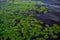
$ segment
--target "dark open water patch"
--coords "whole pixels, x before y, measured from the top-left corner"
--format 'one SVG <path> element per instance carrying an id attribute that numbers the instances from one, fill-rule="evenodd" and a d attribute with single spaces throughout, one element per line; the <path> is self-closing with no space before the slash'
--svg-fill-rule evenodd
<path id="1" fill-rule="evenodd" d="M 58 38 L 54 40 L 60 40 L 60 33 L 56 34 L 58 35 Z"/>
<path id="2" fill-rule="evenodd" d="M 50 24 L 51 23 L 55 23 L 60 25 L 60 1 L 58 0 L 33 0 L 36 1 L 42 1 L 43 2 L 42 6 L 46 7 L 50 10 L 51 10 L 51 12 L 44 14 L 42 13 L 40 16 L 36 17 L 37 19 L 41 20 L 46 23 Z M 37 4 L 37 7 L 40 8 L 41 6 L 42 5 Z"/>
<path id="3" fill-rule="evenodd" d="M 52 14 L 54 13 L 48 13 L 46 14 L 41 14 L 41 15 L 36 17 L 37 19 L 49 24 L 51 23 L 55 23 L 60 24 L 60 16 L 54 15 Z"/>

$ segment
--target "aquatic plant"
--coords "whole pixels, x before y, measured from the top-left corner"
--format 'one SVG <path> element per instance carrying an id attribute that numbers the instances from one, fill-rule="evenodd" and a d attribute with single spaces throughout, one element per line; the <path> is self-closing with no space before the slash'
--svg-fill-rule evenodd
<path id="1" fill-rule="evenodd" d="M 40 13 L 44 13 L 45 14 L 49 12 L 50 10 L 47 9 L 49 8 L 42 6 L 38 9 L 36 10 L 40 12 Z"/>
<path id="2" fill-rule="evenodd" d="M 49 37 L 51 38 L 55 38 L 59 37 L 55 34 L 58 34 L 60 31 L 60 26 L 56 24 L 53 24 L 53 26 L 49 26 L 48 24 L 45 24 L 44 28 L 42 25 L 45 23 L 41 21 L 36 19 L 35 17 L 34 19 L 34 14 L 28 14 L 24 13 L 29 11 L 27 10 L 32 10 L 34 6 L 34 9 L 35 7 L 38 8 L 34 5 L 26 5 L 22 4 L 20 5 L 11 5 L 13 6 L 9 5 L 8 7 L 8 5 L 4 7 L 3 8 L 0 13 L 0 40 L 9 40 L 7 39 L 14 40 L 32 40 L 30 39 L 37 40 L 45 40 L 49 38 Z M 45 11 L 45 8 L 42 9 Z M 13 7 L 14 6 L 16 7 Z M 31 8 L 31 6 L 32 6 L 32 7 Z M 7 7 L 7 8 L 6 9 L 6 7 Z M 21 8 L 20 9 L 20 7 L 21 7 Z M 36 10 L 37 9 L 35 9 L 35 10 Z M 42 10 L 42 12 L 43 12 L 43 11 Z M 33 38 L 34 37 L 36 38 Z"/>
<path id="3" fill-rule="evenodd" d="M 57 38 L 57 35 L 54 35 L 54 33 L 59 33 L 60 32 L 60 27 L 57 25 L 54 24 L 52 27 L 49 27 L 47 24 L 45 29 L 45 28 L 42 30 L 43 26 L 39 24 L 44 24 L 43 22 L 40 23 L 40 21 L 34 18 L 33 16 L 30 15 L 27 15 L 27 14 L 24 15 L 20 13 L 20 14 L 18 14 L 18 16 L 13 14 L 4 14 L 2 13 L 2 14 L 0 14 L 0 16 L 1 17 L 0 20 L 2 20 L 3 22 L 2 24 L 0 24 L 0 38 L 1 40 L 7 40 L 8 38 L 12 40 L 15 40 L 16 39 L 16 40 L 24 40 L 25 38 L 26 40 L 30 40 L 32 38 L 32 36 L 35 36 L 36 37 L 36 39 L 33 40 L 36 40 L 39 39 L 39 40 L 45 40 L 45 39 L 48 39 L 49 37 L 48 35 L 50 35 L 51 36 L 51 38 Z M 17 24 L 15 25 L 16 22 L 18 22 Z M 39 38 L 37 38 L 38 36 L 40 36 Z M 18 20 L 20 21 L 18 22 Z M 3 37 L 4 39 L 2 39 Z M 55 32 L 53 33 L 53 32 Z M 20 19 L 20 20 L 19 19 Z M 41 35 L 41 36 L 40 35 Z"/>

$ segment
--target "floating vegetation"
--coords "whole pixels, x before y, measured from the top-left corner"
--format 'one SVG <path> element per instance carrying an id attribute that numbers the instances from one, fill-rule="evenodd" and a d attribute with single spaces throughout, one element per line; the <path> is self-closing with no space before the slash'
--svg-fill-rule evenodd
<path id="1" fill-rule="evenodd" d="M 44 27 L 42 26 L 45 23 L 39 20 L 37 20 L 36 18 L 34 18 L 34 14 L 27 14 L 29 10 L 35 9 L 36 10 L 37 9 L 37 6 L 34 5 L 25 5 L 25 4 L 18 5 L 18 4 L 16 5 L 15 3 L 14 5 L 9 5 L 9 6 L 8 5 L 3 7 L 3 9 L 0 11 L 0 40 L 31 40 L 32 39 L 32 40 L 45 40 L 49 38 L 54 38 L 54 39 L 58 37 L 56 34 L 58 34 L 60 32 L 60 26 L 56 24 L 53 24 L 53 26 L 50 26 L 47 24 Z M 43 7 L 39 9 L 39 13 L 41 11 L 43 12 L 45 11 L 45 8 Z M 35 37 L 34 39 L 33 37 Z M 44 29 L 42 30 L 42 29 Z M 47 10 L 47 9 L 46 10 Z M 26 13 L 25 13 L 26 12 Z M 42 24 L 42 25 L 41 24 Z"/>

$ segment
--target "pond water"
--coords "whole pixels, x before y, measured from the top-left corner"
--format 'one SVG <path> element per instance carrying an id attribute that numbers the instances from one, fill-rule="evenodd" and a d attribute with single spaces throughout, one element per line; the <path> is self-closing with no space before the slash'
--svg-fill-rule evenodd
<path id="1" fill-rule="evenodd" d="M 51 20 L 56 22 L 60 24 L 60 0 L 33 0 L 36 1 L 42 1 L 43 2 L 43 6 L 48 7 L 48 9 L 52 10 L 52 12 L 45 14 L 43 14 L 37 17 L 39 19 L 40 19 L 46 23 L 48 21 L 50 24 L 51 22 Z M 38 4 L 37 6 L 39 7 L 41 5 Z"/>
<path id="2" fill-rule="evenodd" d="M 32 2 L 36 3 L 36 5 L 37 7 L 44 6 L 47 7 L 49 10 L 52 10 L 50 12 L 46 13 L 46 14 L 42 13 L 37 16 L 35 15 L 40 12 L 36 12 L 36 10 L 32 10 L 32 11 L 27 12 L 28 13 L 31 14 L 32 12 L 34 12 L 35 16 L 34 16 L 35 18 L 44 22 L 44 24 L 41 24 L 42 25 L 42 28 L 41 31 L 44 30 L 45 28 L 47 28 L 45 24 L 49 24 L 49 26 L 55 23 L 60 25 L 60 1 L 59 0 L 33 0 Z M 14 19 L 15 20 L 14 22 L 16 21 L 15 25 L 14 26 L 16 26 L 17 27 L 17 25 L 20 20 L 20 19 L 18 19 L 19 17 L 16 18 L 16 20 Z M 20 10 L 17 9 L 17 10 L 14 11 L 14 13 L 16 13 L 17 14 L 17 12 L 20 12 Z M 42 1 L 43 2 L 42 5 L 38 4 L 38 2 Z M 35 36 L 32 37 L 31 40 L 36 37 Z M 3 21 L 0 22 L 0 24 L 3 24 Z M 55 29 L 53 29 L 54 30 L 54 32 L 58 29 L 55 30 Z M 24 18 L 25 16 L 20 18 Z M 24 21 L 24 23 L 26 22 L 23 20 L 22 22 Z M 58 39 L 55 40 L 59 40 L 59 36 Z M 23 15 L 25 12 L 23 12 Z M 3 20 L 5 16 L 2 19 Z M 8 18 L 11 18 L 12 16 Z M 58 34 L 60 36 L 60 33 Z M 53 39 L 50 39 L 50 40 L 53 40 Z M 5 2 L 5 0 L 3 2 Z M 19 8 L 21 7 L 19 6 Z M 9 38 L 7 40 L 9 40 Z M 8 30 L 9 31 L 9 29 Z M 3 31 L 5 31 L 3 30 Z M 32 32 L 34 32 L 32 31 Z M 48 35 L 50 35 L 48 34 Z M 40 36 L 42 36 L 40 35 Z M 23 3 L 24 4 L 24 3 Z M 1 4 L 0 5 L 1 5 Z M 19 4 L 20 5 L 20 4 Z M 9 10 L 8 10 L 9 11 Z M 11 10 L 10 10 L 11 11 Z M 7 12 L 7 11 L 6 11 Z M 5 13 L 5 12 L 4 12 Z M 19 16 L 19 15 L 18 16 Z M 13 18 L 12 18 L 13 19 Z M 10 22 L 10 21 L 9 21 Z M 12 21 L 11 21 L 12 22 Z M 33 22 L 33 21 L 32 21 Z M 28 23 L 27 23 L 28 24 Z M 40 24 L 39 24 L 40 25 Z M 19 26 L 19 25 L 18 25 Z M 26 27 L 26 26 L 25 26 Z M 60 27 L 60 26 L 59 26 Z M 14 27 L 13 27 L 14 28 Z M 24 30 L 24 29 L 23 29 Z M 47 29 L 48 30 L 48 29 Z M 27 30 L 26 30 L 27 31 Z M 46 31 L 47 32 L 47 31 Z M 19 35 L 20 36 L 20 35 Z M 45 36 L 45 35 L 44 35 Z M 48 39 L 49 40 L 49 39 Z"/>
<path id="3" fill-rule="evenodd" d="M 36 3 L 36 4 L 39 8 L 41 5 L 37 3 L 40 1 L 44 2 L 43 3 L 42 6 L 49 7 L 47 8 L 53 12 L 50 12 L 45 14 L 41 13 L 43 14 L 37 17 L 39 19 L 48 20 L 49 21 L 50 20 L 57 22 L 60 24 L 60 0 L 32 0 L 32 2 Z M 4 2 L 8 0 L 2 0 Z M 26 0 L 25 3 L 28 2 L 30 2 Z M 23 1 L 25 0 L 21 0 Z M 19 1 L 20 3 L 20 0 Z M 46 22 L 47 22 L 47 21 L 46 21 Z"/>
<path id="4" fill-rule="evenodd" d="M 48 22 L 46 20 L 50 21 L 51 20 L 56 22 L 60 24 L 60 0 L 32 0 L 32 2 L 36 3 L 36 4 L 39 8 L 41 5 L 37 3 L 40 1 L 44 2 L 43 3 L 42 6 L 48 7 L 48 9 L 52 11 L 53 12 L 50 12 L 45 14 L 41 13 L 43 14 L 37 17 L 39 19 L 43 19 L 42 22 L 44 19 L 44 22 Z M 2 0 L 4 2 L 8 0 Z M 25 3 L 28 2 L 30 2 L 26 0 Z M 23 1 L 25 0 L 21 0 Z"/>

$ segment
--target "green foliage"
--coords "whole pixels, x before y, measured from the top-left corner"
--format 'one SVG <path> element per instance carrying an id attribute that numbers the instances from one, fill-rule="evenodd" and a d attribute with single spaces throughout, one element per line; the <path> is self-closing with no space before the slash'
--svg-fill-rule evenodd
<path id="1" fill-rule="evenodd" d="M 43 6 L 42 6 L 38 9 L 37 9 L 40 13 L 44 13 L 45 14 L 49 12 L 51 10 L 47 10 L 49 9 Z"/>
<path id="2" fill-rule="evenodd" d="M 45 39 L 48 39 L 49 37 L 51 37 L 51 38 L 57 38 L 57 35 L 54 35 L 60 32 L 60 26 L 56 24 L 54 24 L 53 26 L 49 26 L 47 23 L 45 28 L 43 29 L 43 26 L 41 24 L 44 24 L 45 23 L 39 20 L 36 19 L 33 17 L 34 16 L 34 14 L 27 14 L 25 12 L 28 12 L 28 10 L 32 10 L 32 9 L 36 10 L 37 9 L 37 6 L 34 5 L 25 5 L 25 4 L 21 4 L 21 5 L 9 5 L 9 6 L 8 5 L 3 7 L 3 9 L 0 11 L 0 40 L 7 40 L 8 38 L 12 40 L 24 40 L 25 38 L 26 40 L 30 40 L 33 36 L 36 37 L 35 39 L 32 40 L 45 40 Z M 42 8 L 41 10 L 43 9 L 45 11 L 45 8 Z M 50 36 L 48 36 L 49 34 Z M 40 35 L 41 37 L 39 37 Z M 3 22 L 1 23 L 1 22 Z M 54 34 L 54 33 L 56 33 Z M 34 7 L 34 8 L 33 8 Z M 18 11 L 17 10 L 18 10 Z M 24 13 L 24 14 L 23 13 Z M 42 29 L 43 29 L 43 30 Z"/>

